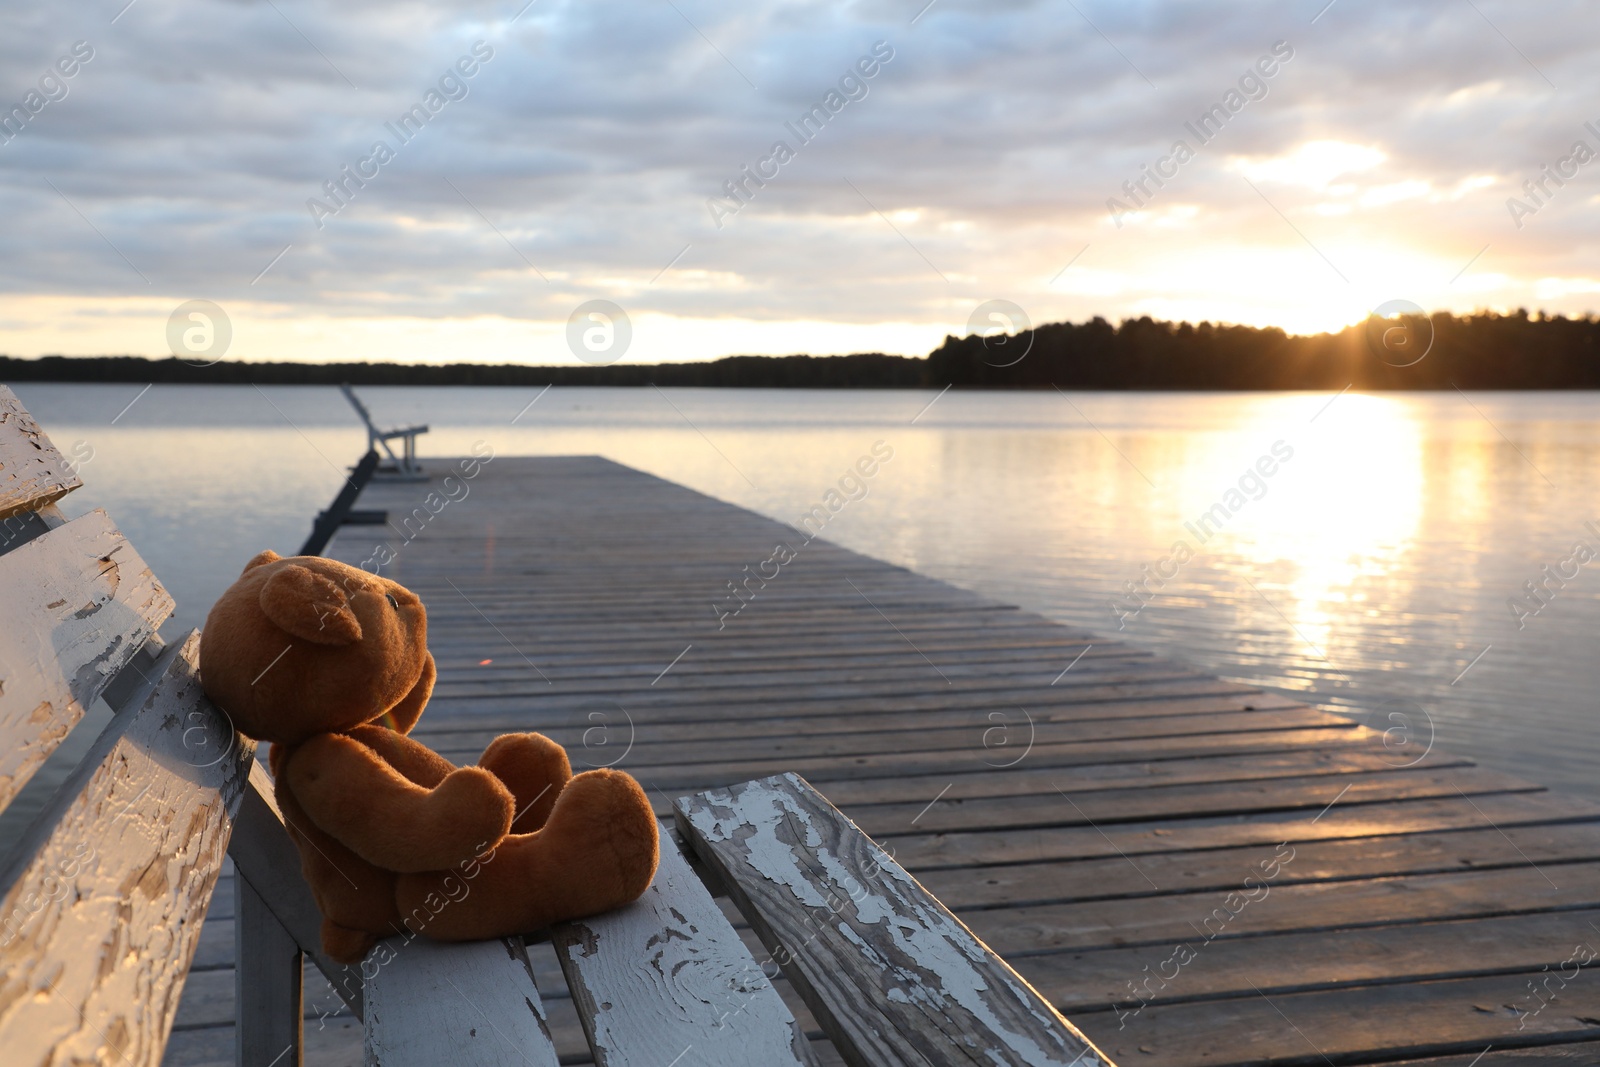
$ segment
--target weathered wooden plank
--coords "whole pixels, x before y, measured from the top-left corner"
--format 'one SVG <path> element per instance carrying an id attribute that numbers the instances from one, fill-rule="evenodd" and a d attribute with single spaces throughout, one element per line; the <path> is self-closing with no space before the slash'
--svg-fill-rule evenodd
<path id="1" fill-rule="evenodd" d="M 1093 858 L 919 870 L 918 879 L 952 909 L 1006 908 L 1046 902 L 1112 898 L 1235 888 L 1271 844 Z M 1525 866 L 1531 863 L 1556 869 L 1571 861 L 1600 861 L 1600 824 L 1584 823 L 1547 826 L 1518 826 L 1296 842 L 1293 862 L 1283 868 L 1273 885 Z"/>
<path id="2" fill-rule="evenodd" d="M 1078 1022 L 1116 1055 L 1125 1055 L 1148 1067 L 1176 1067 L 1212 1063 L 1319 1063 L 1384 1062 L 1401 1058 L 1452 1055 L 1470 1058 L 1491 1047 L 1507 1050 L 1529 1045 L 1600 1041 L 1600 985 L 1584 967 L 1544 1004 L 1528 988 L 1550 972 L 1350 988 L 1306 993 L 1261 995 L 1169 1005 L 1127 1019 L 1119 1031 L 1117 1012 L 1081 1014 Z M 1591 930 L 1587 943 L 1598 940 Z M 1585 936 L 1574 932 L 1575 943 Z"/>
<path id="3" fill-rule="evenodd" d="M 220 869 L 253 749 L 205 699 L 197 677 L 197 632 L 166 652 L 147 696 L 113 722 L 18 847 L 11 865 L 1 874 L 3 931 L 0 935 L 0 1045 L 9 1061 L 18 1063 L 121 1062 L 152 1067 L 159 1063 L 209 898 Z"/>
<path id="4" fill-rule="evenodd" d="M 79 721 L 84 713 L 171 613 L 174 602 L 104 512 L 96 509 L 43 535 L 0 557 L 0 603 L 5 604 L 5 628 L 0 633 L 0 811 L 5 807 Z"/>
<path id="5" fill-rule="evenodd" d="M 1107 948 L 1013 958 L 1014 966 L 1063 1011 L 1073 1015 L 1102 1010 L 1155 1011 L 1165 1004 L 1228 997 L 1305 992 L 1344 986 L 1433 981 L 1489 974 L 1534 973 L 1547 966 L 1559 973 L 1586 931 L 1596 944 L 1592 922 L 1600 929 L 1600 909 L 1280 934 L 1264 938 L 1219 938 L 1209 941 L 1197 934 L 1178 942 L 1133 949 Z"/>
<path id="6" fill-rule="evenodd" d="M 0 522 L 20 513 L 31 511 L 57 500 L 82 485 L 81 479 L 72 464 L 62 455 L 22 405 L 15 393 L 7 386 L 0 384 Z"/>
<path id="7" fill-rule="evenodd" d="M 363 965 L 369 975 L 365 996 L 365 1051 L 368 1067 L 439 1067 L 557 1067 L 559 1062 L 541 1001 L 519 939 L 447 944 L 416 937 L 386 939 L 372 950 Z"/>
<path id="8" fill-rule="evenodd" d="M 1600 1062 L 1600 1042 L 1497 1049 L 1492 1045 L 1481 1052 L 1417 1060 L 1411 1059 L 1394 1063 L 1389 1067 L 1591 1067 Z"/>
<path id="9" fill-rule="evenodd" d="M 850 816 L 869 834 L 1063 826 L 1092 824 L 1103 826 L 1167 819 L 1303 809 L 1319 811 L 1337 797 L 1341 807 L 1381 802 L 1495 793 L 1533 793 L 1543 788 L 1514 776 L 1473 766 L 1426 770 L 1388 768 L 1331 779 L 1282 779 L 1088 790 L 1070 793 L 1050 787 L 1033 795 L 965 799 L 945 797 L 930 808 L 928 801 L 857 806 Z"/>
<path id="10" fill-rule="evenodd" d="M 813 1064 L 808 1043 L 793 1016 L 683 856 L 670 831 L 663 830 L 660 866 L 645 897 L 620 911 L 556 927 L 551 934 L 599 1067 L 659 1067 L 680 1051 L 693 1051 L 693 1063 L 707 1067 Z"/>
<path id="11" fill-rule="evenodd" d="M 1079 764 L 1068 773 L 1045 767 L 1034 768 L 1028 758 L 1001 774 L 929 775 L 841 780 L 829 783 L 828 798 L 860 822 L 856 806 L 914 802 L 925 808 L 931 798 L 948 789 L 940 800 L 1022 796 L 1057 788 L 1069 795 L 1105 789 L 1125 789 L 1227 782 L 1259 782 L 1277 779 L 1348 775 L 1393 769 L 1394 757 L 1375 748 L 1336 746 L 1320 749 L 1301 746 L 1290 750 L 1233 755 L 1222 753 L 1197 757 L 1135 763 Z M 1434 752 L 1416 765 L 1430 769 L 1471 765 L 1471 761 L 1446 753 Z M 996 755 L 991 762 L 1005 762 Z"/>
<path id="12" fill-rule="evenodd" d="M 999 911 L 968 911 L 967 923 L 1001 954 L 1114 945 L 1170 945 L 1199 936 L 1336 928 L 1581 908 L 1600 906 L 1600 862 L 1352 880 L 1271 885 L 1261 869 L 1292 869 L 1293 845 L 1282 851 L 1266 847 L 1257 853 L 1256 862 L 1239 870 L 1239 884 L 1224 893 L 1155 895 L 1055 904 L 1022 905 Z"/>
<path id="13" fill-rule="evenodd" d="M 1058 1012 L 884 853 L 798 776 L 787 775 L 677 801 L 678 824 L 701 858 L 724 879 L 729 891 L 846 1059 L 854 1065 L 969 1064 L 983 1056 L 1003 1063 L 1103 1065 L 1109 1062 Z"/>
<path id="14" fill-rule="evenodd" d="M 1549 824 L 1591 822 L 1600 817 L 1600 805 L 1574 798 L 1535 793 L 1510 793 L 1477 798 L 1424 799 L 1343 809 L 1336 805 L 1319 818 L 1300 812 L 1265 812 L 1247 819 L 1205 818 L 1177 822 L 1114 827 L 1101 831 L 1093 827 L 1058 827 L 1013 831 L 975 831 L 895 836 L 889 842 L 899 860 L 912 869 L 1115 856 L 1183 852 L 1198 849 L 1363 838 L 1455 830 Z"/>

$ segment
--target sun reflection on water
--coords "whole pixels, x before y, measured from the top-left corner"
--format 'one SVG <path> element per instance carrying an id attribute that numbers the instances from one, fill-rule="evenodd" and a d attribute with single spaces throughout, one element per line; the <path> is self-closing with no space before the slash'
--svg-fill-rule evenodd
<path id="1" fill-rule="evenodd" d="M 1326 397 L 1280 396 L 1253 398 L 1239 406 L 1237 426 L 1192 443 L 1179 477 L 1175 503 L 1185 520 L 1185 533 L 1205 551 L 1223 556 L 1238 582 L 1239 600 L 1263 597 L 1294 627 L 1300 655 L 1339 664 L 1337 625 L 1354 610 L 1361 578 L 1394 570 L 1394 561 L 1409 550 L 1422 523 L 1425 479 L 1423 430 L 1404 401 L 1349 393 L 1328 404 Z M 1405 600 L 1411 592 L 1405 572 L 1390 575 L 1384 588 L 1387 599 Z M 1202 521 L 1219 503 L 1234 512 L 1218 533 Z M 1254 614 L 1255 605 L 1241 605 L 1242 615 Z"/>

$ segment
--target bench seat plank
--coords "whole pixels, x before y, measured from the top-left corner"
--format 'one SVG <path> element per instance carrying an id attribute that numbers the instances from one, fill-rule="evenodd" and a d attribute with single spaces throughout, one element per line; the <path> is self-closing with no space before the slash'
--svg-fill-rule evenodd
<path id="1" fill-rule="evenodd" d="M 50 504 L 82 485 L 81 479 L 72 466 L 56 448 L 9 387 L 0 384 L 0 521 Z"/>
<path id="2" fill-rule="evenodd" d="M 115 1063 L 144 1067 L 158 1066 L 200 930 L 221 867 L 253 748 L 204 697 L 197 677 L 198 633 L 192 633 L 158 660 L 152 684 L 108 728 L 21 842 L 0 879 L 0 1048 L 7 1063 Z"/>
<path id="3" fill-rule="evenodd" d="M 848 1062 L 859 1067 L 962 1065 L 985 1062 L 1072 1067 L 1112 1067 L 1111 1062 L 1043 998 L 884 852 L 798 775 L 787 774 L 679 799 L 675 805 L 679 826 L 702 859 L 724 879 L 733 898 Z"/>
<path id="4" fill-rule="evenodd" d="M 0 556 L 0 604 L 5 604 L 5 626 L 0 631 L 0 811 L 5 808 L 123 668 L 130 663 L 174 608 L 172 599 L 104 512 L 96 509 Z"/>
<path id="5" fill-rule="evenodd" d="M 366 1065 L 378 1067 L 558 1067 L 558 1057 L 549 1032 L 547 1017 L 520 939 L 444 944 L 417 935 L 411 941 L 398 937 L 379 942 L 361 965 L 367 979 L 364 992 Z"/>
<path id="6" fill-rule="evenodd" d="M 552 939 L 598 1067 L 658 1067 L 692 1047 L 692 1062 L 700 1067 L 812 1065 L 810 1046 L 795 1019 L 684 856 L 671 832 L 663 829 L 660 867 L 642 899 L 621 910 L 553 928 Z"/>

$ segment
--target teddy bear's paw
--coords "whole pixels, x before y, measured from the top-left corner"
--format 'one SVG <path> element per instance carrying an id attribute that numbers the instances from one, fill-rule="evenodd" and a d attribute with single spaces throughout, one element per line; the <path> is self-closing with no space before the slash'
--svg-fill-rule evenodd
<path id="1" fill-rule="evenodd" d="M 559 744 L 538 733 L 505 734 L 494 740 L 479 759 L 478 765 L 494 774 L 515 795 L 516 815 L 510 831 L 515 834 L 531 833 L 544 827 L 560 794 L 572 776 L 567 754 Z"/>
<path id="2" fill-rule="evenodd" d="M 515 798 L 495 774 L 476 767 L 463 767 L 453 771 L 432 790 L 427 800 L 427 812 L 419 831 L 435 842 L 451 841 L 460 843 L 460 856 L 449 863 L 431 863 L 426 869 L 450 866 L 473 857 L 483 842 L 496 843 L 509 831 L 515 812 Z"/>
<path id="3" fill-rule="evenodd" d="M 322 951 L 337 962 L 349 965 L 360 963 L 380 938 L 375 934 L 342 926 L 324 918 L 321 930 Z"/>
<path id="4" fill-rule="evenodd" d="M 561 795 L 544 834 L 561 840 L 577 864 L 586 870 L 595 889 L 597 909 L 616 907 L 636 899 L 647 889 L 655 873 L 659 857 L 658 823 L 645 792 L 629 774 L 609 769 L 597 769 L 576 775 Z"/>

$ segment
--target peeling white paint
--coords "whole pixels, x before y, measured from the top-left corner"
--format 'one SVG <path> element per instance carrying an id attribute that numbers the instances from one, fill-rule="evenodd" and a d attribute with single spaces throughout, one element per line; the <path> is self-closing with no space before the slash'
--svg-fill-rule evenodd
<path id="1" fill-rule="evenodd" d="M 558 1058 L 545 1024 L 545 1010 L 521 956 L 521 943 L 500 940 L 446 944 L 420 938 L 407 944 L 366 983 L 365 1045 L 368 1061 L 391 1065 L 471 1064 L 475 1067 L 558 1067 Z"/>
<path id="2" fill-rule="evenodd" d="M 593 1044 L 600 1067 L 663 1067 L 662 1048 L 692 1045 L 697 1067 L 742 1067 L 747 1064 L 802 1064 L 794 1049 L 805 1042 L 795 1020 L 668 833 L 662 833 L 661 861 L 654 881 L 641 899 L 624 909 L 557 928 L 554 939 L 580 1012 L 593 1005 Z"/>
<path id="3" fill-rule="evenodd" d="M 91 511 L 0 556 L 0 603 L 4 603 L 6 624 L 0 644 L 0 808 L 4 808 L 80 720 L 84 712 L 171 613 L 173 602 L 102 510 Z M 110 586 L 103 575 L 105 558 L 120 556 L 117 582 Z M 96 611 L 84 613 L 85 604 L 99 605 Z"/>
<path id="4" fill-rule="evenodd" d="M 1106 1060 L 1086 1051 L 1088 1041 L 1069 1027 L 972 934 L 942 908 L 885 851 L 872 844 L 870 853 L 879 868 L 876 878 L 854 868 L 823 843 L 823 835 L 810 813 L 797 806 L 794 797 L 810 790 L 797 776 L 789 775 L 703 795 L 706 805 L 687 812 L 690 823 L 707 841 L 730 844 L 742 852 L 741 860 L 765 879 L 788 890 L 800 907 L 825 910 L 838 921 L 825 924 L 890 979 L 884 995 L 887 1002 L 914 1008 L 925 1018 L 946 1016 L 954 1003 L 971 1018 L 970 1029 L 994 1035 L 994 1047 L 973 1050 L 997 1064 L 1025 1064 L 1032 1067 L 1113 1067 Z M 1014 1017 L 1019 1009 L 1039 1024 L 1028 1033 L 1018 1032 L 1000 1017 Z M 810 871 L 801 866 L 801 849 Z"/>
<path id="5" fill-rule="evenodd" d="M 167 654 L 157 684 L 136 709 L 126 709 L 109 730 L 121 731 L 97 764 L 86 764 L 87 777 L 69 779 L 78 790 L 55 814 L 54 828 L 46 839 L 27 839 L 1 903 L 7 967 L 0 977 L 0 1043 L 7 1063 L 106 1063 L 107 1033 L 119 1033 L 120 1062 L 146 1067 L 156 1064 L 225 852 L 230 824 L 246 777 L 251 748 L 203 769 L 184 764 L 179 738 L 162 726 L 168 718 L 196 711 L 214 715 L 187 683 L 194 675 L 198 641 L 193 634 Z"/>

